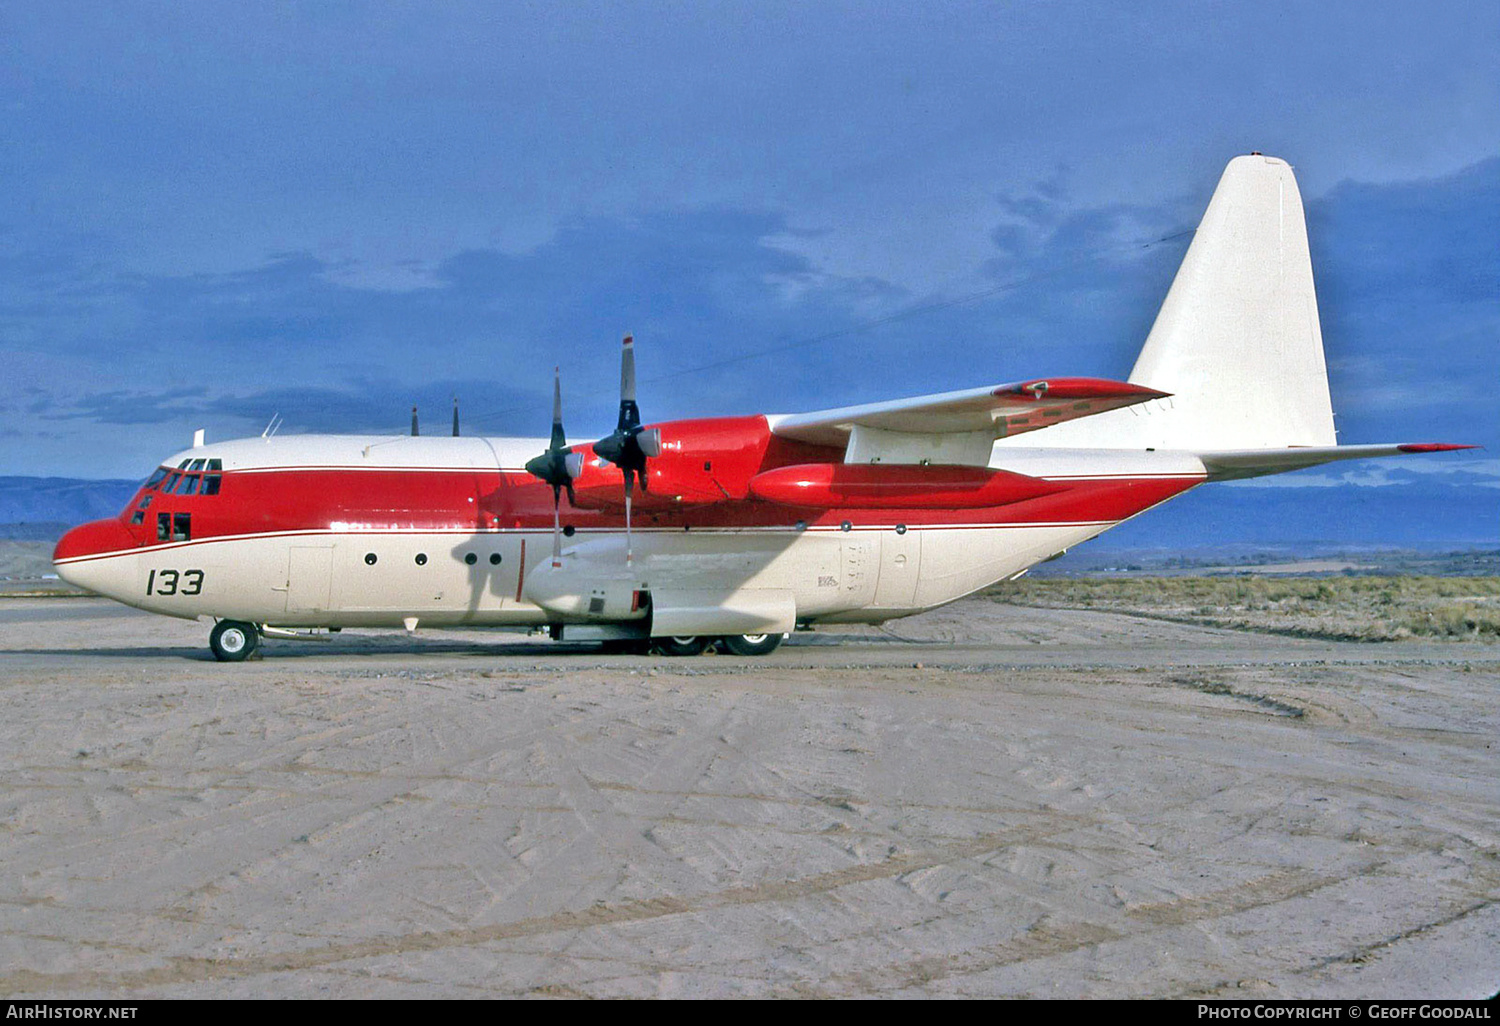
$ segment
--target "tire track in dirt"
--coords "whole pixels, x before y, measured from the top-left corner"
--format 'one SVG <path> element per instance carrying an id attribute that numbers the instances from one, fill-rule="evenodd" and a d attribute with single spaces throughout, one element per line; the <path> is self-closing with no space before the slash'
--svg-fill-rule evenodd
<path id="1" fill-rule="evenodd" d="M 731 888 L 695 897 L 666 897 L 597 905 L 493 925 L 380 937 L 287 952 L 222 959 L 175 955 L 156 967 L 115 972 L 85 971 L 52 974 L 23 969 L 0 975 L 0 996 L 8 997 L 30 993 L 115 992 L 320 968 L 354 960 L 445 950 L 568 931 L 624 925 L 755 904 L 796 901 L 857 884 L 891 878 L 960 860 L 977 858 L 1014 845 L 1040 841 L 1061 829 L 1072 830 L 1079 826 L 1074 817 L 1059 817 L 1070 821 L 1060 824 L 1049 823 L 985 834 L 938 848 L 896 854 L 888 858 L 785 881 L 773 881 Z"/>

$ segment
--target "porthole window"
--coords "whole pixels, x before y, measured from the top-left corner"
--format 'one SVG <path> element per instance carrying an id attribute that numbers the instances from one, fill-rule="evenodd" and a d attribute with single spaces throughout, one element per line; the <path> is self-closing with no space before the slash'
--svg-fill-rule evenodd
<path id="1" fill-rule="evenodd" d="M 415 563 L 419 566 L 424 566 L 427 562 L 427 555 L 424 553 L 418 553 L 415 557 Z"/>
<path id="2" fill-rule="evenodd" d="M 907 528 L 905 524 L 897 524 L 895 530 L 898 535 L 903 535 L 907 532 Z"/>
<path id="3" fill-rule="evenodd" d="M 499 565 L 503 559 L 499 553 L 492 553 L 489 557 L 489 561 L 491 565 Z"/>
<path id="4" fill-rule="evenodd" d="M 374 565 L 377 561 L 377 557 L 375 553 L 371 552 L 364 555 L 364 562 L 368 565 Z"/>
<path id="5" fill-rule="evenodd" d="M 474 566 L 477 562 L 477 555 L 471 552 L 464 555 L 464 561 L 467 565 Z"/>
<path id="6" fill-rule="evenodd" d="M 795 525 L 795 529 L 800 532 L 807 530 L 807 522 L 804 520 L 798 520 Z"/>
<path id="7" fill-rule="evenodd" d="M 563 527 L 563 534 L 568 537 L 573 537 L 576 532 L 576 530 L 574 526 L 570 524 Z"/>
<path id="8" fill-rule="evenodd" d="M 840 530 L 844 532 L 848 532 L 852 530 L 852 523 L 848 520 L 844 520 L 840 526 Z"/>

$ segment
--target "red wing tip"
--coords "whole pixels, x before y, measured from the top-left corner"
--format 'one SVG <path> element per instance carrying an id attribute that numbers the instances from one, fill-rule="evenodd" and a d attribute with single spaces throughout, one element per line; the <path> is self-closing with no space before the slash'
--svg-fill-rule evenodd
<path id="1" fill-rule="evenodd" d="M 1409 443 L 1396 446 L 1401 453 L 1426 453 L 1464 450 L 1481 448 L 1481 446 L 1466 444 L 1438 443 Z"/>
<path id="2" fill-rule="evenodd" d="M 1034 379 L 1015 385 L 1000 387 L 994 391 L 996 396 L 1016 394 L 1067 400 L 1100 399 L 1133 399 L 1137 401 L 1165 398 L 1172 394 L 1136 384 L 1105 379 L 1074 377 L 1066 378 Z"/>

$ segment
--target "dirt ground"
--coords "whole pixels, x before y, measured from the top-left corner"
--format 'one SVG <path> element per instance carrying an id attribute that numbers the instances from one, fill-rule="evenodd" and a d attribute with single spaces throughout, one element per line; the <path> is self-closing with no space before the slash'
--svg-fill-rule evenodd
<path id="1" fill-rule="evenodd" d="M 982 598 L 881 629 L 800 634 L 769 659 L 616 657 L 498 634 L 346 632 L 330 643 L 267 642 L 263 661 L 221 666 L 208 658 L 205 625 L 154 618 L 93 599 L 5 600 L 0 603 L 0 987 L 2 996 L 798 996 L 1481 997 L 1500 989 L 1500 646 L 1459 642 L 1374 644 L 1286 638 L 1101 612 L 1009 607 Z"/>

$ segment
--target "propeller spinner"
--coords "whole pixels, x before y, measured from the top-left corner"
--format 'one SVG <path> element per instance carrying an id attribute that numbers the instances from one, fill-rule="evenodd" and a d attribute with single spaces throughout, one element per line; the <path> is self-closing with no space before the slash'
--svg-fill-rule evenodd
<path id="1" fill-rule="evenodd" d="M 643 491 L 648 490 L 646 460 L 661 453 L 661 437 L 658 429 L 642 429 L 637 403 L 633 337 L 627 334 L 622 341 L 621 374 L 621 400 L 616 431 L 593 445 L 594 452 L 603 459 L 619 467 L 623 473 L 626 501 L 626 518 L 627 562 L 633 562 L 631 526 L 634 483 L 638 481 Z"/>
<path id="2" fill-rule="evenodd" d="M 552 487 L 554 504 L 553 565 L 560 565 L 561 543 L 560 516 L 560 497 L 563 490 L 567 491 L 570 503 L 576 505 L 572 482 L 581 474 L 583 458 L 568 447 L 562 421 L 560 382 L 560 370 L 555 368 L 553 422 L 548 450 L 525 463 L 526 471 Z"/>

